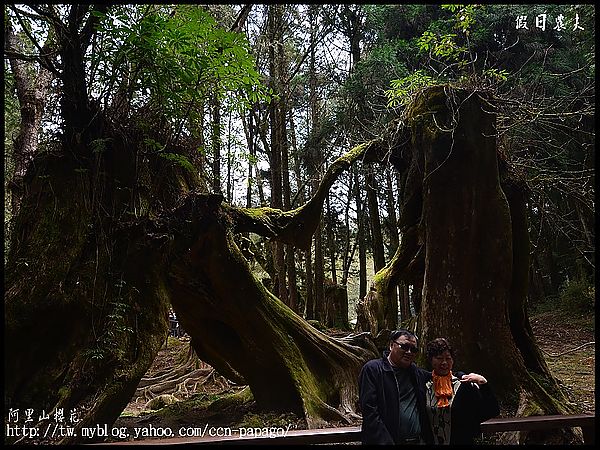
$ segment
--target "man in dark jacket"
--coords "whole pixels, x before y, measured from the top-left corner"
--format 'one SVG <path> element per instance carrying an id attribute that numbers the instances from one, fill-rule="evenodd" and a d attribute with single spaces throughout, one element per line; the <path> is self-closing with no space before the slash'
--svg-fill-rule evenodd
<path id="1" fill-rule="evenodd" d="M 431 444 L 433 440 L 425 406 L 425 383 L 431 379 L 431 373 L 416 366 L 414 360 L 418 349 L 416 336 L 408 330 L 402 329 L 391 332 L 388 349 L 382 358 L 369 361 L 363 366 L 359 376 L 359 401 L 362 414 L 362 444 L 417 444 L 422 443 Z"/>

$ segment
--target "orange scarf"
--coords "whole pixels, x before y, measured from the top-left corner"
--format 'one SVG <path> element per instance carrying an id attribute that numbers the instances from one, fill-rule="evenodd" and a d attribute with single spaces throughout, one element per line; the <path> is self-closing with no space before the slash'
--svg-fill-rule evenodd
<path id="1" fill-rule="evenodd" d="M 432 373 L 434 392 L 437 399 L 437 407 L 440 408 L 449 407 L 449 399 L 453 396 L 452 381 L 452 372 L 450 371 L 447 375 L 443 376 L 437 375 L 434 370 Z"/>

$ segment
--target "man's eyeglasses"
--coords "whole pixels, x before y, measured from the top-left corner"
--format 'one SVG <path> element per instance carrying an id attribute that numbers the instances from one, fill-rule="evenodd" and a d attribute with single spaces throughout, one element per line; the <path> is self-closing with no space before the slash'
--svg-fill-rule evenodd
<path id="1" fill-rule="evenodd" d="M 395 344 L 398 345 L 401 349 L 405 351 L 409 351 L 409 350 L 413 353 L 418 353 L 419 351 L 419 349 L 415 346 L 411 344 L 405 343 L 399 343 L 395 341 L 391 341 Z"/>

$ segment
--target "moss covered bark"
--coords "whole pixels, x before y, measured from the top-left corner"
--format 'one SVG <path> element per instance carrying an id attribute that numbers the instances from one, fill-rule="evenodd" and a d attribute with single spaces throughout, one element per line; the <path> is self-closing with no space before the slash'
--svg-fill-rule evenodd
<path id="1" fill-rule="evenodd" d="M 525 211 L 526 191 L 504 164 L 499 167 L 494 116 L 483 108 L 482 94 L 446 86 L 430 87 L 417 95 L 407 109 L 403 118 L 380 146 L 392 149 L 390 159 L 406 180 L 399 223 L 402 240 L 397 253 L 387 266 L 374 276 L 369 294 L 358 306 L 359 324 L 376 334 L 392 326 L 387 315 L 390 292 L 402 279 L 422 288 L 422 299 L 415 328 L 423 344 L 436 337 L 448 337 L 457 349 L 456 368 L 483 373 L 492 383 L 506 409 L 520 415 L 568 413 L 572 411 L 567 399 L 548 370 L 533 337 L 526 310 L 529 264 L 529 244 Z M 563 443 L 575 439 L 571 432 L 560 433 Z M 420 365 L 428 362 L 421 356 Z"/>
<path id="2" fill-rule="evenodd" d="M 526 228 L 516 198 L 509 202 L 501 184 L 495 133 L 495 117 L 482 107 L 481 94 L 454 89 L 448 86 L 438 86 L 427 90 L 417 97 L 408 113 L 408 123 L 412 132 L 412 144 L 423 152 L 422 192 L 423 197 L 422 223 L 425 245 L 425 263 L 422 306 L 419 319 L 422 337 L 426 341 L 441 336 L 448 337 L 460 351 L 455 366 L 485 374 L 506 406 L 512 405 L 515 410 L 526 411 L 529 405 L 536 405 L 539 414 L 557 414 L 570 411 L 564 396 L 545 366 L 535 362 L 533 351 L 537 348 L 531 334 L 527 334 L 528 320 L 525 311 L 528 264 Z M 515 391 L 523 392 L 519 399 L 513 397 Z M 530 369 L 537 371 L 534 378 Z"/>
<path id="3" fill-rule="evenodd" d="M 69 152 L 39 155 L 27 178 L 27 191 L 16 222 L 6 267 L 5 318 L 5 367 L 6 371 L 5 400 L 8 407 L 50 412 L 62 407 L 64 411 L 77 410 L 81 420 L 77 428 L 97 424 L 112 424 L 129 401 L 140 379 L 151 364 L 163 341 L 168 328 L 167 313 L 170 301 L 165 288 L 165 241 L 142 222 L 131 221 L 139 207 L 131 205 L 132 193 L 139 181 L 123 168 L 123 160 L 132 154 L 112 137 L 99 157 L 92 159 L 75 157 Z M 42 420 L 40 427 L 48 426 Z"/>
<path id="4" fill-rule="evenodd" d="M 356 146 L 333 162 L 328 168 L 317 190 L 308 202 L 295 210 L 287 211 L 265 207 L 259 208 L 229 208 L 229 214 L 232 218 L 235 232 L 253 232 L 268 237 L 275 238 L 279 241 L 304 249 L 309 248 L 312 237 L 320 221 L 323 205 L 330 188 L 342 172 L 348 169 L 353 163 L 371 153 L 378 153 L 382 138 L 378 138 Z"/>
<path id="5" fill-rule="evenodd" d="M 230 379 L 250 384 L 256 403 L 265 410 L 301 412 L 315 427 L 330 418 L 346 418 L 355 411 L 356 377 L 362 363 L 376 353 L 366 340 L 357 345 L 336 341 L 318 332 L 269 293 L 251 274 L 246 261 L 233 240 L 233 230 L 260 224 L 269 236 L 299 245 L 311 237 L 327 191 L 339 173 L 371 146 L 364 144 L 333 163 L 321 188 L 306 206 L 290 213 L 270 209 L 240 212 L 221 203 L 221 197 L 198 194 L 199 183 L 185 171 L 156 154 L 139 166 L 139 154 L 146 153 L 147 132 L 131 128 L 126 140 L 118 134 L 107 134 L 89 159 L 80 147 L 76 157 L 64 147 L 56 156 L 40 155 L 27 180 L 27 192 L 17 221 L 7 267 L 5 303 L 6 321 L 6 402 L 8 407 L 49 411 L 77 409 L 81 420 L 78 427 L 113 423 L 132 396 L 139 381 L 152 362 L 167 332 L 167 308 L 173 303 L 199 354 Z"/>
<path id="6" fill-rule="evenodd" d="M 356 409 L 356 380 L 362 363 L 375 355 L 375 350 L 362 341 L 360 346 L 342 342 L 328 337 L 311 326 L 275 297 L 255 278 L 238 248 L 228 227 L 228 209 L 211 205 L 209 197 L 196 200 L 193 239 L 190 251 L 173 260 L 169 274 L 169 285 L 174 306 L 186 330 L 192 338 L 192 344 L 201 359 L 206 361 L 224 375 L 248 384 L 259 407 L 272 411 L 291 411 L 305 416 L 310 426 L 320 426 L 324 420 L 348 418 Z"/>

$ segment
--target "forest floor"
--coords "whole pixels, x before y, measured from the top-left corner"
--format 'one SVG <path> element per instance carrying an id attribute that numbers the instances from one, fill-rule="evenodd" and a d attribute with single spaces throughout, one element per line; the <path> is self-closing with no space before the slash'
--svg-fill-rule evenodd
<path id="1" fill-rule="evenodd" d="M 170 437 L 164 433 L 173 433 L 171 437 L 179 437 L 178 432 L 182 427 L 201 427 L 207 424 L 213 427 L 282 427 L 292 429 L 306 428 L 306 422 L 292 414 L 286 415 L 260 414 L 256 411 L 254 402 L 244 396 L 243 386 L 237 386 L 211 370 L 210 366 L 203 365 L 198 372 L 202 376 L 194 378 L 195 382 L 187 386 L 185 381 L 160 394 L 173 394 L 175 403 L 162 407 L 148 404 L 149 396 L 139 395 L 133 398 L 113 426 L 128 428 L 129 440 Z M 530 316 L 530 322 L 538 343 L 553 374 L 565 388 L 572 402 L 577 404 L 582 412 L 595 412 L 595 314 L 575 314 L 558 309 L 542 312 Z M 167 346 L 162 348 L 144 378 L 149 378 L 162 374 L 181 363 L 189 349 L 189 341 L 185 338 L 169 338 Z M 331 426 L 344 426 L 339 423 L 332 423 Z"/>

